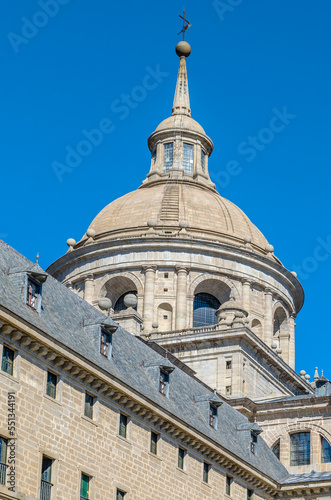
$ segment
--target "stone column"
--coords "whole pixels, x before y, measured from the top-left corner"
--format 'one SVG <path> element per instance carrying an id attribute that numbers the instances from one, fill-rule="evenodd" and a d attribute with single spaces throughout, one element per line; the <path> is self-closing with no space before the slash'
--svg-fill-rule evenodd
<path id="1" fill-rule="evenodd" d="M 84 298 L 84 300 L 85 300 L 91 304 L 92 304 L 94 293 L 94 278 L 93 274 L 92 274 L 85 276 Z"/>
<path id="2" fill-rule="evenodd" d="M 295 367 L 295 320 L 296 316 L 295 313 L 291 313 L 289 317 L 289 324 L 288 328 L 289 332 L 289 360 L 288 362 L 290 366 L 294 371 Z"/>
<path id="3" fill-rule="evenodd" d="M 155 274 L 157 267 L 152 265 L 143 266 L 145 274 L 144 299 L 144 309 L 143 313 L 144 325 L 144 333 L 147 333 L 151 331 L 154 318 L 154 294 L 155 278 Z"/>
<path id="4" fill-rule="evenodd" d="M 250 302 L 251 286 L 252 282 L 250 280 L 244 279 L 242 282 L 242 299 L 243 307 L 249 314 L 250 312 Z"/>
<path id="5" fill-rule="evenodd" d="M 175 325 L 176 330 L 183 329 L 187 327 L 187 281 L 188 269 L 183 267 L 177 267 L 177 283 L 176 306 L 176 321 Z"/>
<path id="6" fill-rule="evenodd" d="M 273 325 L 272 302 L 272 292 L 271 290 L 266 288 L 265 291 L 265 299 L 264 322 L 264 341 L 270 348 L 273 340 Z"/>

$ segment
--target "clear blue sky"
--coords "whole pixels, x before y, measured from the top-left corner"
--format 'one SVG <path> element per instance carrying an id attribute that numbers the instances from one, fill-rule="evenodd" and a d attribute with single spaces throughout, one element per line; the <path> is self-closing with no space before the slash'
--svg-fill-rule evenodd
<path id="1" fill-rule="evenodd" d="M 40 264 L 45 268 L 67 250 L 66 241 L 69 236 L 79 240 L 96 214 L 109 202 L 139 186 L 149 169 L 150 157 L 146 141 L 159 122 L 170 115 L 178 64 L 174 49 L 182 25 L 178 16 L 184 4 L 171 0 L 167 2 L 133 1 L 120 2 L 76 0 L 41 1 L 23 0 L 2 0 L 2 15 L 0 19 L 2 77 L 0 81 L 1 103 L 0 139 L 2 174 L 0 237 L 33 261 L 40 252 Z M 330 158 L 331 75 L 330 68 L 331 36 L 330 25 L 331 5 L 329 0 L 306 1 L 270 0 L 225 0 L 215 7 L 215 2 L 185 1 L 186 14 L 192 25 L 186 36 L 193 49 L 188 64 L 192 116 L 202 124 L 215 146 L 210 162 L 210 170 L 221 194 L 241 207 L 274 246 L 276 254 L 288 269 L 299 268 L 306 295 L 305 306 L 298 316 L 296 333 L 297 369 L 305 369 L 313 379 L 315 365 L 325 370 L 325 375 L 331 378 L 329 313 L 331 297 Z M 111 120 L 101 142 L 59 181 L 52 167 L 53 162 L 65 163 L 66 147 L 74 148 L 85 138 L 83 131 L 95 129 L 103 119 Z M 159 68 L 158 84 L 141 92 L 144 77 Z M 285 112 L 288 116 L 282 129 L 270 133 L 275 114 Z M 224 176 L 231 160 L 237 161 L 236 175 Z M 118 111 L 127 94 L 134 96 L 126 110 Z"/>

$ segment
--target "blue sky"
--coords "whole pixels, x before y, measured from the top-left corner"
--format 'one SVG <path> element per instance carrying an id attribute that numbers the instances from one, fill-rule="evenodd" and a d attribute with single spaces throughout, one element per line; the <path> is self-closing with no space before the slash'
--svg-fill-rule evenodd
<path id="1" fill-rule="evenodd" d="M 147 146 L 147 137 L 163 119 L 170 115 L 179 61 L 174 51 L 182 24 L 178 16 L 184 4 L 171 0 L 167 2 L 120 2 L 76 0 L 3 0 L 0 33 L 2 77 L 0 81 L 1 106 L 0 141 L 2 179 L 0 237 L 32 260 L 40 252 L 40 264 L 45 268 L 67 250 L 66 238 L 80 239 L 94 217 L 106 204 L 139 186 L 149 169 L 150 155 Z M 186 14 L 192 25 L 186 36 L 193 49 L 188 64 L 192 116 L 202 124 L 215 146 L 210 161 L 211 175 L 221 194 L 240 206 L 275 248 L 275 253 L 287 268 L 297 270 L 306 294 L 305 305 L 296 320 L 297 370 L 304 369 L 313 377 L 316 365 L 331 379 L 329 327 L 327 323 L 331 299 L 330 156 L 331 76 L 330 63 L 331 33 L 329 27 L 331 5 L 328 0 L 307 1 L 271 0 L 232 0 L 201 2 L 185 1 Z M 56 175 L 53 162 L 65 164 L 66 155 L 95 128 L 105 130 L 95 138 L 95 146 L 80 159 L 71 157 L 71 169 Z M 143 93 L 139 90 L 149 74 L 154 76 L 154 84 Z M 273 130 L 276 114 L 282 114 L 284 127 Z M 235 164 L 235 176 L 229 168 Z"/>

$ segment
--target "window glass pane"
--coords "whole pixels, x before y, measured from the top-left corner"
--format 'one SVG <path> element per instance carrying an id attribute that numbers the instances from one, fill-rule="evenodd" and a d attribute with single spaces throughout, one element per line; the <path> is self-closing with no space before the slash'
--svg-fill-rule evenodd
<path id="1" fill-rule="evenodd" d="M 48 482 L 51 482 L 51 471 L 52 461 L 50 458 L 44 457 L 43 456 L 42 465 L 42 470 L 41 479 Z"/>
<path id="2" fill-rule="evenodd" d="M 209 415 L 209 423 L 212 427 L 216 428 L 217 414 L 217 408 L 214 406 L 210 404 Z"/>
<path id="3" fill-rule="evenodd" d="M 157 453 L 157 443 L 158 435 L 156 433 L 152 432 L 151 433 L 151 438 L 150 449 L 151 453 L 152 453 L 156 455 Z"/>
<path id="4" fill-rule="evenodd" d="M 330 463 L 331 461 L 331 446 L 330 444 L 325 438 L 321 436 L 321 447 L 322 455 L 321 459 L 322 463 Z"/>
<path id="5" fill-rule="evenodd" d="M 165 372 L 162 370 L 160 370 L 159 390 L 160 393 L 164 395 L 167 395 L 167 390 L 169 382 L 169 374 Z"/>
<path id="6" fill-rule="evenodd" d="M 84 474 L 82 474 L 81 477 L 81 497 L 85 499 L 89 499 L 89 487 L 90 477 Z"/>
<path id="7" fill-rule="evenodd" d="M 229 496 L 231 496 L 231 492 L 232 478 L 230 476 L 226 476 L 226 494 Z"/>
<path id="8" fill-rule="evenodd" d="M 182 469 L 184 468 L 184 464 L 185 450 L 181 448 L 179 448 L 178 451 L 178 467 Z"/>
<path id="9" fill-rule="evenodd" d="M 206 157 L 205 153 L 201 150 L 201 163 L 202 171 L 205 172 L 206 164 Z"/>
<path id="10" fill-rule="evenodd" d="M 103 356 L 108 357 L 109 349 L 109 348 L 111 344 L 111 335 L 107 332 L 105 330 L 101 330 L 100 347 L 100 352 Z"/>
<path id="11" fill-rule="evenodd" d="M 50 372 L 47 372 L 47 392 L 46 390 L 47 395 L 55 399 L 56 397 L 56 393 L 57 377 L 56 375 Z"/>
<path id="12" fill-rule="evenodd" d="M 253 490 L 249 489 L 247 489 L 247 500 L 252 500 L 253 498 Z"/>
<path id="13" fill-rule="evenodd" d="M 206 483 L 208 483 L 209 475 L 209 471 L 210 465 L 206 463 L 204 463 L 203 476 L 203 481 Z"/>
<path id="14" fill-rule="evenodd" d="M 273 446 L 272 451 L 279 460 L 280 458 L 280 441 L 279 441 Z"/>
<path id="15" fill-rule="evenodd" d="M 116 500 L 120 500 L 124 499 L 125 496 L 125 492 L 123 492 L 119 490 L 117 490 L 116 496 Z"/>
<path id="16" fill-rule="evenodd" d="M 291 443 L 291 447 L 290 456 L 291 454 L 290 465 L 293 466 L 302 465 L 306 465 L 310 464 L 310 433 L 297 433 L 290 436 Z"/>
<path id="17" fill-rule="evenodd" d="M 33 308 L 36 309 L 38 296 L 40 295 L 40 285 L 34 281 L 32 279 L 28 278 L 27 287 L 27 294 L 26 301 L 27 305 L 28 305 Z"/>
<path id="18" fill-rule="evenodd" d="M 126 415 L 120 414 L 120 420 L 119 431 L 119 435 L 125 438 L 127 437 L 127 424 L 128 418 Z"/>
<path id="19" fill-rule="evenodd" d="M 166 143 L 168 144 L 164 144 L 164 153 L 163 168 L 163 172 L 166 172 L 172 167 L 173 163 L 173 143 Z"/>
<path id="20" fill-rule="evenodd" d="M 193 327 L 198 327 L 212 325 L 216 324 L 217 322 L 216 312 L 220 305 L 220 303 L 214 296 L 207 293 L 199 293 L 195 295 L 194 302 L 193 323 Z"/>
<path id="21" fill-rule="evenodd" d="M 85 407 L 84 412 L 85 416 L 86 416 L 92 419 L 93 417 L 93 410 L 94 398 L 90 395 L 87 392 L 85 395 Z"/>
<path id="22" fill-rule="evenodd" d="M 137 291 L 129 291 L 125 293 L 116 301 L 114 308 L 114 313 L 119 312 L 123 310 L 126 310 L 127 308 L 124 303 L 124 299 L 126 295 L 131 294 L 137 296 Z M 132 309 L 137 310 L 137 306 L 136 306 Z"/>
<path id="23" fill-rule="evenodd" d="M 11 375 L 13 374 L 13 365 L 14 355 L 14 351 L 5 346 L 3 346 L 2 364 L 1 369 L 5 372 Z"/>
<path id="24" fill-rule="evenodd" d="M 0 462 L 3 464 L 5 464 L 7 460 L 7 440 L 4 438 L 0 437 Z"/>
<path id="25" fill-rule="evenodd" d="M 192 174 L 193 172 L 193 165 L 194 151 L 194 147 L 193 145 L 184 143 L 183 146 L 183 163 L 184 173 Z"/>

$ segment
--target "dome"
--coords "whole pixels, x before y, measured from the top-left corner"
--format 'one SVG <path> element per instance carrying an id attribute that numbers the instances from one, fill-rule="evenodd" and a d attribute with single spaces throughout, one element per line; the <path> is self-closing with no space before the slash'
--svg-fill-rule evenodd
<path id="1" fill-rule="evenodd" d="M 156 129 L 155 132 L 162 132 L 171 129 L 178 129 L 192 131 L 199 134 L 206 135 L 206 134 L 202 126 L 195 120 L 189 116 L 181 115 L 172 115 L 166 119 L 161 122 Z"/>
<path id="2" fill-rule="evenodd" d="M 215 191 L 187 181 L 170 184 L 162 182 L 151 185 L 147 185 L 125 195 L 106 206 L 93 220 L 89 228 L 94 230 L 96 234 L 94 240 L 144 236 L 162 234 L 174 234 L 181 230 L 191 237 L 215 240 L 226 244 L 243 247 L 247 245 L 247 239 L 252 239 L 249 248 L 266 255 L 267 240 L 241 209 L 228 200 L 222 197 Z M 86 241 L 85 235 L 81 243 Z"/>

